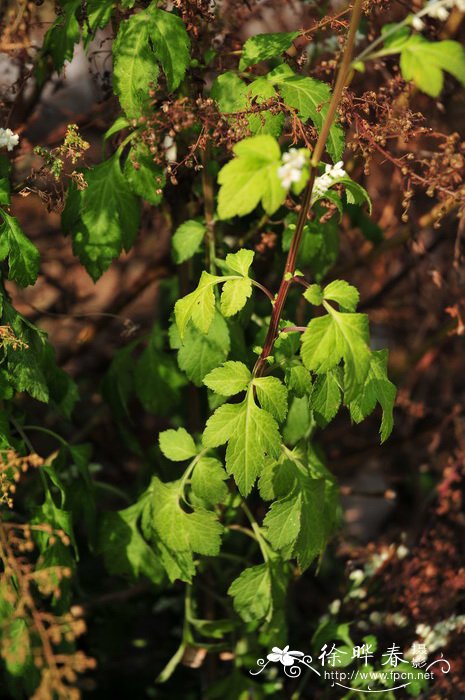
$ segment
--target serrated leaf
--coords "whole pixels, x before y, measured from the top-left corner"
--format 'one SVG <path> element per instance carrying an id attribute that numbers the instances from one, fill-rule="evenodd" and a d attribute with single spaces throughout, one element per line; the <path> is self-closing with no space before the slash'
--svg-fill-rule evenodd
<path id="1" fill-rule="evenodd" d="M 139 200 L 131 191 L 121 171 L 118 153 L 109 159 L 83 173 L 88 186 L 83 190 L 78 190 L 73 185 L 69 190 L 64 211 L 62 215 L 62 222 L 65 233 L 71 233 L 73 241 L 73 251 L 79 258 L 95 282 L 110 265 L 113 259 L 119 256 L 123 249 L 127 251 L 132 247 L 138 229 L 140 214 Z"/>
<path id="2" fill-rule="evenodd" d="M 258 399 L 262 408 L 269 412 L 278 422 L 282 422 L 286 417 L 288 409 L 288 391 L 284 384 L 276 377 L 260 377 L 254 379 L 253 384 L 256 390 Z"/>
<path id="3" fill-rule="evenodd" d="M 232 596 L 235 610 L 245 622 L 254 622 L 271 621 L 274 613 L 283 607 L 284 603 L 287 581 L 287 577 L 281 561 L 277 558 L 260 565 L 247 568 L 233 581 L 227 593 Z"/>
<path id="4" fill-rule="evenodd" d="M 106 567 L 110 574 L 129 575 L 137 579 L 141 575 L 146 577 L 157 585 L 163 580 L 164 570 L 154 551 L 144 539 L 139 529 L 139 522 L 145 502 L 142 500 L 132 506 L 121 511 L 105 513 L 101 523 L 99 535 L 99 549 L 103 556 Z"/>
<path id="5" fill-rule="evenodd" d="M 192 324 L 188 325 L 182 342 L 175 324 L 170 332 L 172 341 L 176 335 L 180 341 L 171 347 L 179 347 L 178 356 L 178 366 L 196 386 L 201 386 L 205 376 L 227 358 L 230 348 L 230 338 L 228 326 L 219 312 L 215 311 L 212 322 L 206 334 L 199 330 Z"/>
<path id="6" fill-rule="evenodd" d="M 245 390 L 248 386 L 252 378 L 250 371 L 242 362 L 236 361 L 228 361 L 221 366 L 214 369 L 204 378 L 204 384 L 213 391 L 218 394 L 225 396 L 232 396 Z"/>
<path id="7" fill-rule="evenodd" d="M 49 399 L 49 391 L 44 370 L 43 359 L 46 346 L 46 334 L 38 329 L 14 309 L 8 302 L 4 299 L 1 321 L 2 325 L 6 325 L 10 327 L 19 342 L 15 349 L 10 343 L 5 349 L 6 360 L 9 383 L 19 392 L 26 392 L 35 399 L 47 403 Z"/>
<path id="8" fill-rule="evenodd" d="M 430 42 L 421 35 L 415 34 L 400 45 L 400 66 L 402 74 L 405 80 L 413 80 L 422 91 L 433 97 L 438 97 L 443 87 L 444 81 L 443 71 L 450 73 L 465 87 L 465 50 L 459 42 L 448 40 Z"/>
<path id="9" fill-rule="evenodd" d="M 235 216 L 243 216 L 251 212 L 261 202 L 268 215 L 274 213 L 285 200 L 286 192 L 282 186 L 277 173 L 281 163 L 281 153 L 277 142 L 271 135 L 260 135 L 239 141 L 233 148 L 236 157 L 224 166 L 219 173 L 218 180 L 220 187 L 218 198 L 218 214 L 221 219 L 226 219 Z"/>
<path id="10" fill-rule="evenodd" d="M 313 305 L 321 305 L 324 297 L 320 284 L 312 284 L 304 291 L 303 295 L 306 300 Z"/>
<path id="11" fill-rule="evenodd" d="M 387 350 L 372 351 L 370 366 L 363 389 L 353 402 L 349 406 L 351 417 L 356 423 L 360 422 L 373 411 L 377 402 L 382 406 L 383 414 L 380 431 L 381 437 L 381 443 L 385 441 L 391 433 L 393 428 L 393 410 L 396 394 L 396 386 L 388 379 L 387 372 L 387 368 L 388 354 Z"/>
<path id="12" fill-rule="evenodd" d="M 149 40 L 150 32 L 148 15 L 146 11 L 142 11 L 121 22 L 116 39 L 113 44 L 113 87 L 127 116 L 131 119 L 140 117 L 146 112 L 149 99 L 150 83 L 157 83 L 159 68 L 155 54 Z"/>
<path id="13" fill-rule="evenodd" d="M 273 503 L 264 520 L 267 538 L 275 550 L 287 552 L 296 558 L 302 569 L 308 568 L 314 558 L 324 550 L 328 539 L 335 526 L 337 490 L 331 480 L 312 477 L 308 467 L 297 453 L 288 453 L 288 458 L 284 461 L 286 469 L 291 472 L 293 486 L 289 493 Z"/>
<path id="14" fill-rule="evenodd" d="M 80 40 L 80 29 L 76 14 L 81 7 L 81 0 L 68 0 L 64 5 L 62 14 L 60 14 L 46 33 L 43 42 L 42 53 L 51 56 L 55 70 L 60 71 L 63 67 L 65 62 L 72 60 L 74 53 L 74 47 Z"/>
<path id="15" fill-rule="evenodd" d="M 191 484 L 194 494 L 208 505 L 215 505 L 224 501 L 228 493 L 228 489 L 225 481 L 228 477 L 220 461 L 211 457 L 202 456 L 196 464 L 191 479 Z"/>
<path id="16" fill-rule="evenodd" d="M 226 459 L 226 468 L 229 474 L 233 475 L 240 492 L 245 496 L 250 492 L 261 469 L 267 455 L 278 455 L 281 441 L 277 423 L 269 413 L 255 404 L 253 397 L 253 392 L 249 391 L 243 402 L 239 404 L 225 404 L 219 407 L 207 422 L 203 437 L 203 443 L 205 447 L 217 447 L 227 442 Z"/>
<path id="17" fill-rule="evenodd" d="M 189 513 L 183 510 L 180 502 L 182 483 L 179 481 L 164 483 L 154 476 L 150 489 L 151 493 L 151 511 L 145 518 L 144 529 L 152 529 L 154 538 L 164 547 L 164 555 L 167 559 L 167 572 L 173 581 L 173 576 L 189 582 L 195 570 L 193 557 L 195 553 L 211 556 L 217 555 L 219 551 L 223 529 L 214 513 L 200 508 L 195 509 Z"/>
<path id="18" fill-rule="evenodd" d="M 306 368 L 299 364 L 298 365 L 294 365 L 288 368 L 286 381 L 287 381 L 288 390 L 294 392 L 298 397 L 302 397 L 311 392 L 312 388 L 312 380 L 310 372 Z"/>
<path id="19" fill-rule="evenodd" d="M 353 312 L 356 308 L 360 298 L 358 290 L 347 282 L 343 280 L 336 280 L 325 286 L 323 293 L 324 299 L 334 301 L 339 304 L 341 310 Z"/>
<path id="20" fill-rule="evenodd" d="M 190 41 L 182 19 L 173 13 L 158 9 L 153 3 L 147 9 L 148 29 L 154 52 L 160 62 L 166 77 L 169 90 L 173 91 L 177 88 L 183 79 L 190 60 L 189 52 L 190 46 Z"/>
<path id="21" fill-rule="evenodd" d="M 311 120 L 319 131 L 321 131 L 331 97 L 330 86 L 320 81 L 295 74 L 287 65 L 283 65 L 268 74 L 268 79 L 277 86 L 286 105 L 296 109 L 298 114 L 303 121 Z M 327 150 L 334 162 L 341 160 L 344 148 L 344 133 L 339 123 L 334 123 L 331 128 L 326 146 Z"/>
<path id="22" fill-rule="evenodd" d="M 310 399 L 310 407 L 314 412 L 317 420 L 320 425 L 324 426 L 332 420 L 338 412 L 341 402 L 341 391 L 339 385 L 336 371 L 330 371 L 318 376 L 314 384 Z"/>
<path id="23" fill-rule="evenodd" d="M 26 237 L 19 225 L 17 219 L 11 216 L 4 211 L 0 209 L 0 217 L 4 220 L 0 227 L 0 260 L 8 259 L 9 271 L 9 279 L 14 281 L 22 287 L 34 284 L 38 276 L 40 257 L 39 252 L 35 245 Z"/>
<path id="24" fill-rule="evenodd" d="M 230 115 L 228 121 L 234 126 L 236 119 L 233 115 L 240 113 L 238 126 L 241 127 L 241 120 L 246 119 L 252 135 L 269 134 L 277 138 L 281 135 L 284 119 L 284 114 L 273 114 L 268 110 L 254 110 L 255 106 L 259 106 L 270 99 L 278 96 L 276 91 L 269 81 L 262 77 L 253 81 L 248 85 L 238 77 L 236 73 L 227 72 L 218 76 L 213 83 L 210 96 L 216 101 L 221 112 Z"/>
<path id="25" fill-rule="evenodd" d="M 215 303 L 214 286 L 222 281 L 221 277 L 203 271 L 197 289 L 176 302 L 175 309 L 175 314 L 177 326 L 182 340 L 188 323 L 191 320 L 198 329 L 207 334 L 215 313 Z"/>
<path id="26" fill-rule="evenodd" d="M 194 441 L 190 434 L 182 427 L 177 429 L 171 429 L 161 432 L 159 436 L 159 445 L 162 452 L 166 457 L 172 461 L 184 461 L 194 457 L 197 453 L 197 449 Z"/>
<path id="27" fill-rule="evenodd" d="M 286 51 L 291 47 L 294 40 L 299 36 L 299 32 L 281 32 L 273 33 L 259 34 L 249 38 L 244 45 L 239 65 L 241 71 L 248 67 L 260 62 L 280 55 Z"/>
<path id="28" fill-rule="evenodd" d="M 149 150 L 145 144 L 139 144 L 134 147 L 132 147 L 125 162 L 123 171 L 126 179 L 132 192 L 154 205 L 158 205 L 162 199 L 162 193 L 161 191 L 165 184 L 166 180 L 163 168 L 154 162 Z"/>
<path id="29" fill-rule="evenodd" d="M 235 253 L 230 253 L 226 255 L 225 262 L 227 267 L 233 272 L 238 273 L 243 276 L 247 277 L 254 258 L 254 251 L 243 248 Z"/>
<path id="30" fill-rule="evenodd" d="M 204 224 L 195 220 L 188 220 L 179 226 L 175 232 L 172 239 L 173 257 L 176 263 L 179 264 L 189 259 L 198 251 L 206 233 L 206 228 Z"/>
<path id="31" fill-rule="evenodd" d="M 370 364 L 370 351 L 368 347 L 368 317 L 364 314 L 338 312 L 327 304 L 328 315 L 312 319 L 302 338 L 301 358 L 305 366 L 318 374 L 324 373 L 334 368 L 344 359 L 344 387 L 346 402 L 353 401 L 363 388 Z"/>
<path id="32" fill-rule="evenodd" d="M 174 358 L 163 350 L 163 338 L 160 328 L 155 323 L 148 344 L 134 366 L 134 387 L 137 396 L 146 410 L 155 415 L 169 415 L 180 399 L 180 388 L 186 384 L 185 379 L 178 369 Z"/>
<path id="33" fill-rule="evenodd" d="M 224 316 L 229 317 L 234 315 L 240 311 L 246 304 L 252 293 L 252 283 L 250 279 L 246 278 L 241 279 L 227 280 L 223 285 L 221 297 L 221 310 Z"/>

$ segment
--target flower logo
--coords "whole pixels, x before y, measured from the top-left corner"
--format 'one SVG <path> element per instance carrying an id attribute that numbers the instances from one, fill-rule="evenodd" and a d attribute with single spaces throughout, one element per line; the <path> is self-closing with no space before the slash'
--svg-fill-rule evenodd
<path id="1" fill-rule="evenodd" d="M 304 653 L 300 651 L 289 651 L 289 644 L 282 650 L 278 647 L 272 647 L 272 652 L 269 654 L 267 656 L 268 661 L 275 662 L 280 662 L 284 666 L 292 666 L 294 662 L 297 657 L 303 657 Z"/>

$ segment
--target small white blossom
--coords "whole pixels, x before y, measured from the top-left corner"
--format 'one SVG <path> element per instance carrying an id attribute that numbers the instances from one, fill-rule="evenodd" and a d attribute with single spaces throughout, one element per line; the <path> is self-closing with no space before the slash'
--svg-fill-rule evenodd
<path id="1" fill-rule="evenodd" d="M 364 571 L 360 569 L 357 569 L 352 571 L 349 575 L 349 579 L 354 582 L 357 587 L 361 584 L 365 577 Z"/>
<path id="2" fill-rule="evenodd" d="M 339 599 L 334 599 L 330 604 L 328 608 L 330 613 L 333 615 L 337 615 L 339 613 L 341 606 L 341 600 Z"/>
<path id="3" fill-rule="evenodd" d="M 174 140 L 170 135 L 166 135 L 163 141 L 162 145 L 165 152 L 165 156 L 168 163 L 172 163 L 176 162 L 177 156 L 177 148 L 176 144 Z"/>
<path id="4" fill-rule="evenodd" d="M 347 174 L 343 167 L 343 161 L 340 161 L 333 165 L 326 164 L 324 173 L 315 179 L 313 190 L 313 199 L 323 196 L 327 191 L 336 181 L 346 176 Z"/>
<path id="5" fill-rule="evenodd" d="M 284 189 L 289 190 L 292 184 L 300 181 L 302 175 L 302 171 L 306 163 L 306 159 L 303 152 L 292 147 L 289 151 L 283 154 L 282 159 L 283 165 L 278 168 L 278 176 Z"/>
<path id="6" fill-rule="evenodd" d="M 14 147 L 18 145 L 19 141 L 19 136 L 10 129 L 0 128 L 0 148 L 6 147 L 8 151 L 11 151 Z"/>
<path id="7" fill-rule="evenodd" d="M 404 559 L 409 554 L 409 550 L 406 546 L 402 544 L 398 546 L 397 551 L 397 557 L 400 559 Z"/>
<path id="8" fill-rule="evenodd" d="M 421 32 L 425 27 L 425 22 L 420 18 L 415 16 L 412 20 L 412 26 L 416 31 Z"/>

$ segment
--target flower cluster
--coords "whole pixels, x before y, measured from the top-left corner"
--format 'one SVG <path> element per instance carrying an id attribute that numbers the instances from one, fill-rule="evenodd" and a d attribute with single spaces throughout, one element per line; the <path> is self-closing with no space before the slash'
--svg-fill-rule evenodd
<path id="1" fill-rule="evenodd" d="M 334 165 L 326 165 L 324 173 L 315 179 L 313 190 L 313 199 L 315 200 L 323 196 L 331 187 L 337 181 L 347 175 L 346 171 L 343 168 L 343 161 L 339 161 Z"/>
<path id="2" fill-rule="evenodd" d="M 6 147 L 8 151 L 11 151 L 14 147 L 18 145 L 19 141 L 19 136 L 10 129 L 0 128 L 0 148 Z"/>
<path id="3" fill-rule="evenodd" d="M 429 0 L 429 1 L 426 7 L 431 6 L 426 13 L 427 16 L 440 21 L 445 21 L 448 19 L 450 11 L 455 7 L 461 12 L 465 12 L 465 0 L 445 0 L 442 2 L 437 2 L 437 0 Z M 412 20 L 412 27 L 418 31 L 422 31 L 424 29 L 425 25 L 423 21 L 420 17 L 415 16 Z"/>
<path id="4" fill-rule="evenodd" d="M 289 190 L 292 184 L 300 181 L 302 175 L 302 171 L 306 163 L 305 153 L 301 150 L 292 148 L 289 151 L 283 154 L 282 159 L 283 165 L 278 168 L 278 176 L 284 189 Z"/>
<path id="5" fill-rule="evenodd" d="M 446 646 L 448 642 L 450 634 L 465 627 L 465 615 L 459 615 L 453 614 L 448 618 L 437 623 L 433 626 L 422 624 L 417 625 L 416 629 L 416 633 L 420 636 L 428 650 L 428 653 L 431 653 Z"/>

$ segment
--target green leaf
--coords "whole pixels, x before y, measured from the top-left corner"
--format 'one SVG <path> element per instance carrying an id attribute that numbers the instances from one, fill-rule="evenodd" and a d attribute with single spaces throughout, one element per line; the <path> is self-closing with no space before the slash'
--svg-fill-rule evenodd
<path id="1" fill-rule="evenodd" d="M 253 379 L 253 384 L 256 390 L 258 399 L 262 408 L 269 412 L 278 422 L 284 421 L 288 410 L 288 391 L 284 384 L 276 377 L 261 377 Z"/>
<path id="2" fill-rule="evenodd" d="M 162 188 L 164 187 L 166 180 L 163 168 L 155 163 L 151 154 L 148 148 L 145 144 L 140 143 L 132 147 L 124 164 L 123 172 L 131 190 L 135 194 L 141 197 L 153 205 L 158 205 L 162 199 Z"/>
<path id="3" fill-rule="evenodd" d="M 151 508 L 149 525 L 153 528 L 154 534 L 164 547 L 166 556 L 170 557 L 180 570 L 177 577 L 187 581 L 191 580 L 193 572 L 193 557 L 194 553 L 210 556 L 216 556 L 220 550 L 221 538 L 223 529 L 214 513 L 200 508 L 194 509 L 190 514 L 183 510 L 180 503 L 182 485 L 180 481 L 164 483 L 154 476 L 150 489 L 151 493 Z M 172 572 L 171 568 L 166 570 L 172 579 Z"/>
<path id="4" fill-rule="evenodd" d="M 286 379 L 288 390 L 294 392 L 298 397 L 302 397 L 311 392 L 312 388 L 312 381 L 310 372 L 300 364 L 291 366 L 287 370 L 287 375 Z"/>
<path id="5" fill-rule="evenodd" d="M 430 42 L 421 35 L 415 33 L 405 42 L 401 44 L 400 49 L 401 54 L 400 61 L 401 72 L 405 80 L 413 80 L 422 91 L 433 97 L 438 97 L 443 87 L 444 79 L 443 71 L 450 73 L 465 87 L 465 50 L 459 42 L 448 40 Z"/>
<path id="6" fill-rule="evenodd" d="M 345 366 L 344 379 L 345 398 L 347 402 L 353 401 L 363 388 L 370 364 L 370 351 L 368 347 L 368 317 L 364 314 L 338 312 L 327 304 L 328 315 L 312 319 L 302 338 L 301 356 L 305 366 L 318 374 L 324 373 L 337 366 L 343 358 Z"/>
<path id="7" fill-rule="evenodd" d="M 320 217 L 327 213 L 318 203 L 314 207 L 316 215 L 315 220 L 308 222 L 305 226 L 297 261 L 297 265 L 310 267 L 316 281 L 321 281 L 326 275 L 337 259 L 339 248 L 339 235 L 336 215 L 326 221 L 320 222 Z M 286 217 L 287 226 L 283 231 L 283 251 L 289 250 L 290 245 L 295 228 L 296 215 L 292 213 Z"/>
<path id="8" fill-rule="evenodd" d="M 4 154 L 0 154 L 0 206 L 9 205 L 10 203 L 10 193 L 11 189 L 10 184 L 10 172 L 11 168 L 9 158 Z"/>
<path id="9" fill-rule="evenodd" d="M 69 190 L 62 218 L 62 222 L 65 233 L 71 233 L 73 240 L 73 250 L 95 282 L 110 265 L 113 259 L 119 256 L 123 249 L 127 251 L 132 247 L 138 229 L 140 214 L 139 200 L 131 191 L 121 171 L 118 153 L 109 159 L 83 173 L 88 186 L 83 190 L 77 190 L 73 185 Z"/>
<path id="10" fill-rule="evenodd" d="M 227 497 L 228 491 L 225 481 L 228 477 L 220 461 L 214 458 L 202 456 L 196 464 L 191 479 L 191 484 L 194 494 L 208 505 L 213 506 L 224 501 Z"/>
<path id="11" fill-rule="evenodd" d="M 282 65 L 268 74 L 267 78 L 278 88 L 286 105 L 295 109 L 303 121 L 311 120 L 320 132 L 327 113 L 331 95 L 330 85 L 317 80 L 295 74 L 287 65 Z M 326 147 L 329 154 L 335 163 L 341 160 L 344 148 L 344 133 L 342 128 L 338 123 L 334 123 L 330 130 Z"/>
<path id="12" fill-rule="evenodd" d="M 239 141 L 233 148 L 236 157 L 221 169 L 218 176 L 220 187 L 218 198 L 218 214 L 221 219 L 226 219 L 235 216 L 243 216 L 251 212 L 261 202 L 266 212 L 272 215 L 281 205 L 285 201 L 286 193 L 282 186 L 277 173 L 281 163 L 281 153 L 277 142 L 271 135 L 260 135 Z"/>
<path id="13" fill-rule="evenodd" d="M 377 402 L 382 406 L 383 414 L 380 431 L 381 437 L 381 443 L 385 441 L 391 433 L 393 428 L 393 410 L 396 394 L 396 386 L 388 379 L 387 372 L 387 368 L 388 354 L 387 350 L 372 351 L 370 366 L 363 389 L 361 392 L 349 406 L 351 417 L 357 424 L 373 411 Z"/>
<path id="14" fill-rule="evenodd" d="M 262 77 L 258 78 L 248 85 L 234 73 L 226 72 L 217 77 L 212 85 L 211 96 L 216 101 L 221 112 L 230 115 L 228 121 L 233 126 L 237 124 L 239 133 L 242 133 L 244 116 L 252 135 L 269 134 L 277 138 L 281 135 L 284 120 L 284 114 L 273 114 L 268 110 L 256 110 L 256 108 L 271 98 L 278 98 L 276 90 L 269 81 Z M 237 113 L 241 113 L 238 118 L 233 117 Z"/>
<path id="15" fill-rule="evenodd" d="M 44 402 L 49 402 L 49 393 L 43 363 L 44 354 L 46 346 L 46 334 L 38 329 L 14 309 L 8 302 L 4 299 L 1 324 L 10 326 L 15 336 L 20 342 L 15 348 L 10 344 L 4 349 L 8 374 L 9 383 L 19 392 L 26 392 L 35 399 Z"/>
<path id="16" fill-rule="evenodd" d="M 179 264 L 189 259 L 198 251 L 206 233 L 206 228 L 204 224 L 195 220 L 188 220 L 179 226 L 175 232 L 172 239 L 173 257 L 176 263 Z"/>
<path id="17" fill-rule="evenodd" d="M 272 33 L 256 35 L 248 39 L 244 45 L 239 65 L 241 71 L 250 66 L 280 55 L 286 51 L 291 47 L 294 40 L 299 36 L 299 32 L 279 33 Z"/>
<path id="18" fill-rule="evenodd" d="M 34 284 L 37 278 L 39 269 L 40 257 L 39 252 L 36 247 L 25 235 L 21 229 L 17 220 L 0 209 L 0 216 L 3 220 L 0 230 L 0 260 L 4 260 L 8 257 L 9 273 L 9 279 L 14 281 L 22 287 Z"/>
<path id="19" fill-rule="evenodd" d="M 254 622 L 271 621 L 275 612 L 283 608 L 284 604 L 287 582 L 287 577 L 281 561 L 277 558 L 260 565 L 247 568 L 233 581 L 227 593 L 232 596 L 235 610 L 245 622 Z"/>
<path id="20" fill-rule="evenodd" d="M 30 663 L 31 657 L 31 642 L 29 634 L 27 619 L 11 617 L 11 619 L 5 621 L 2 631 L 2 655 L 5 666 L 8 673 L 15 677 L 21 677 Z"/>
<path id="21" fill-rule="evenodd" d="M 343 280 L 335 280 L 323 288 L 323 293 L 324 299 L 334 301 L 339 304 L 341 311 L 355 311 L 360 298 L 358 290 L 353 286 Z"/>
<path id="22" fill-rule="evenodd" d="M 106 567 L 110 574 L 123 575 L 129 575 L 135 578 L 144 576 L 157 585 L 164 579 L 164 571 L 160 562 L 155 553 L 143 537 L 139 529 L 139 521 L 146 501 L 143 499 L 132 506 L 123 510 L 104 514 L 101 524 L 99 536 L 99 549 L 103 556 Z"/>
<path id="23" fill-rule="evenodd" d="M 247 277 L 254 258 L 254 251 L 243 248 L 235 253 L 230 253 L 226 255 L 225 264 L 233 272 L 238 273 L 243 276 Z"/>
<path id="24" fill-rule="evenodd" d="M 126 114 L 130 118 L 138 118 L 146 112 L 149 100 L 150 83 L 157 83 L 159 69 L 155 54 L 149 40 L 150 32 L 150 23 L 146 10 L 131 16 L 128 20 L 121 22 L 116 39 L 113 44 L 113 87 Z"/>
<path id="25" fill-rule="evenodd" d="M 324 550 L 328 539 L 335 527 L 337 510 L 337 489 L 331 479 L 317 478 L 313 477 L 309 468 L 295 450 L 292 454 L 287 450 L 287 457 L 283 457 L 284 467 L 288 472 L 288 482 L 293 484 L 288 493 L 273 503 L 264 520 L 267 538 L 275 550 L 282 551 L 284 555 L 296 557 L 302 569 L 308 568 L 314 558 Z"/>
<path id="26" fill-rule="evenodd" d="M 181 18 L 172 13 L 156 8 L 153 3 L 147 9 L 148 29 L 154 52 L 161 64 L 166 77 L 169 90 L 173 91 L 177 88 L 183 79 L 190 60 L 189 50 L 191 45 L 183 22 Z"/>
<path id="27" fill-rule="evenodd" d="M 310 405 L 315 415 L 318 424 L 324 427 L 328 423 L 334 418 L 338 411 L 341 403 L 341 392 L 336 371 L 332 370 L 324 374 L 319 375 L 314 383 L 310 401 Z"/>
<path id="28" fill-rule="evenodd" d="M 59 71 L 63 68 L 65 61 L 71 61 L 73 57 L 75 45 L 80 41 L 80 29 L 76 14 L 81 7 L 81 0 L 68 0 L 63 3 L 63 13 L 59 15 L 51 27 L 46 33 L 43 41 L 42 54 L 51 56 L 55 70 Z"/>
<path id="29" fill-rule="evenodd" d="M 225 396 L 232 396 L 245 390 L 248 386 L 252 378 L 250 371 L 242 362 L 234 361 L 228 361 L 221 366 L 214 369 L 205 377 L 203 381 L 206 386 L 216 393 Z"/>
<path id="30" fill-rule="evenodd" d="M 233 475 L 240 492 L 244 497 L 250 492 L 267 456 L 272 455 L 276 456 L 279 452 L 281 440 L 277 423 L 269 413 L 255 404 L 252 391 L 249 391 L 243 402 L 239 404 L 225 404 L 219 407 L 207 422 L 203 437 L 203 443 L 205 447 L 217 447 L 227 442 L 226 459 L 226 468 L 229 474 Z"/>
<path id="31" fill-rule="evenodd" d="M 182 341 L 179 336 L 178 330 L 175 324 L 171 327 L 170 336 L 171 346 L 179 349 L 177 360 L 180 368 L 196 386 L 201 386 L 205 376 L 227 358 L 230 350 L 230 337 L 228 327 L 223 317 L 219 312 L 215 311 L 212 322 L 206 334 L 200 331 L 192 324 L 188 325 Z"/>
<path id="32" fill-rule="evenodd" d="M 164 350 L 163 344 L 164 340 L 159 326 L 155 323 L 148 343 L 142 354 L 136 362 L 134 370 L 134 385 L 137 396 L 146 410 L 155 415 L 169 415 L 180 400 L 180 388 L 185 385 L 185 380 L 177 368 L 174 358 Z"/>
<path id="33" fill-rule="evenodd" d="M 304 291 L 303 295 L 306 300 L 313 305 L 321 305 L 324 297 L 320 284 L 312 284 Z"/>
<path id="34" fill-rule="evenodd" d="M 372 210 L 372 203 L 367 191 L 358 183 L 353 180 L 350 177 L 346 176 L 342 178 L 338 178 L 335 182 L 340 183 L 344 185 L 347 204 L 354 204 L 360 206 L 366 203 L 370 214 Z M 322 197 L 324 198 L 328 198 L 328 192 Z M 330 200 L 334 202 L 334 199 Z"/>
<path id="35" fill-rule="evenodd" d="M 198 329 L 207 334 L 213 319 L 215 311 L 215 297 L 213 289 L 215 285 L 221 282 L 222 278 L 203 271 L 197 289 L 176 302 L 175 309 L 175 314 L 177 326 L 182 340 L 184 337 L 188 322 L 191 320 Z"/>
<path id="36" fill-rule="evenodd" d="M 224 316 L 229 317 L 234 315 L 240 311 L 246 304 L 252 293 L 252 283 L 250 279 L 246 278 L 229 280 L 224 283 L 221 296 L 221 310 Z"/>
<path id="37" fill-rule="evenodd" d="M 197 449 L 194 441 L 190 434 L 183 428 L 179 428 L 175 430 L 171 429 L 161 432 L 159 436 L 159 445 L 162 452 L 166 457 L 172 461 L 184 461 L 194 457 L 197 453 Z"/>

